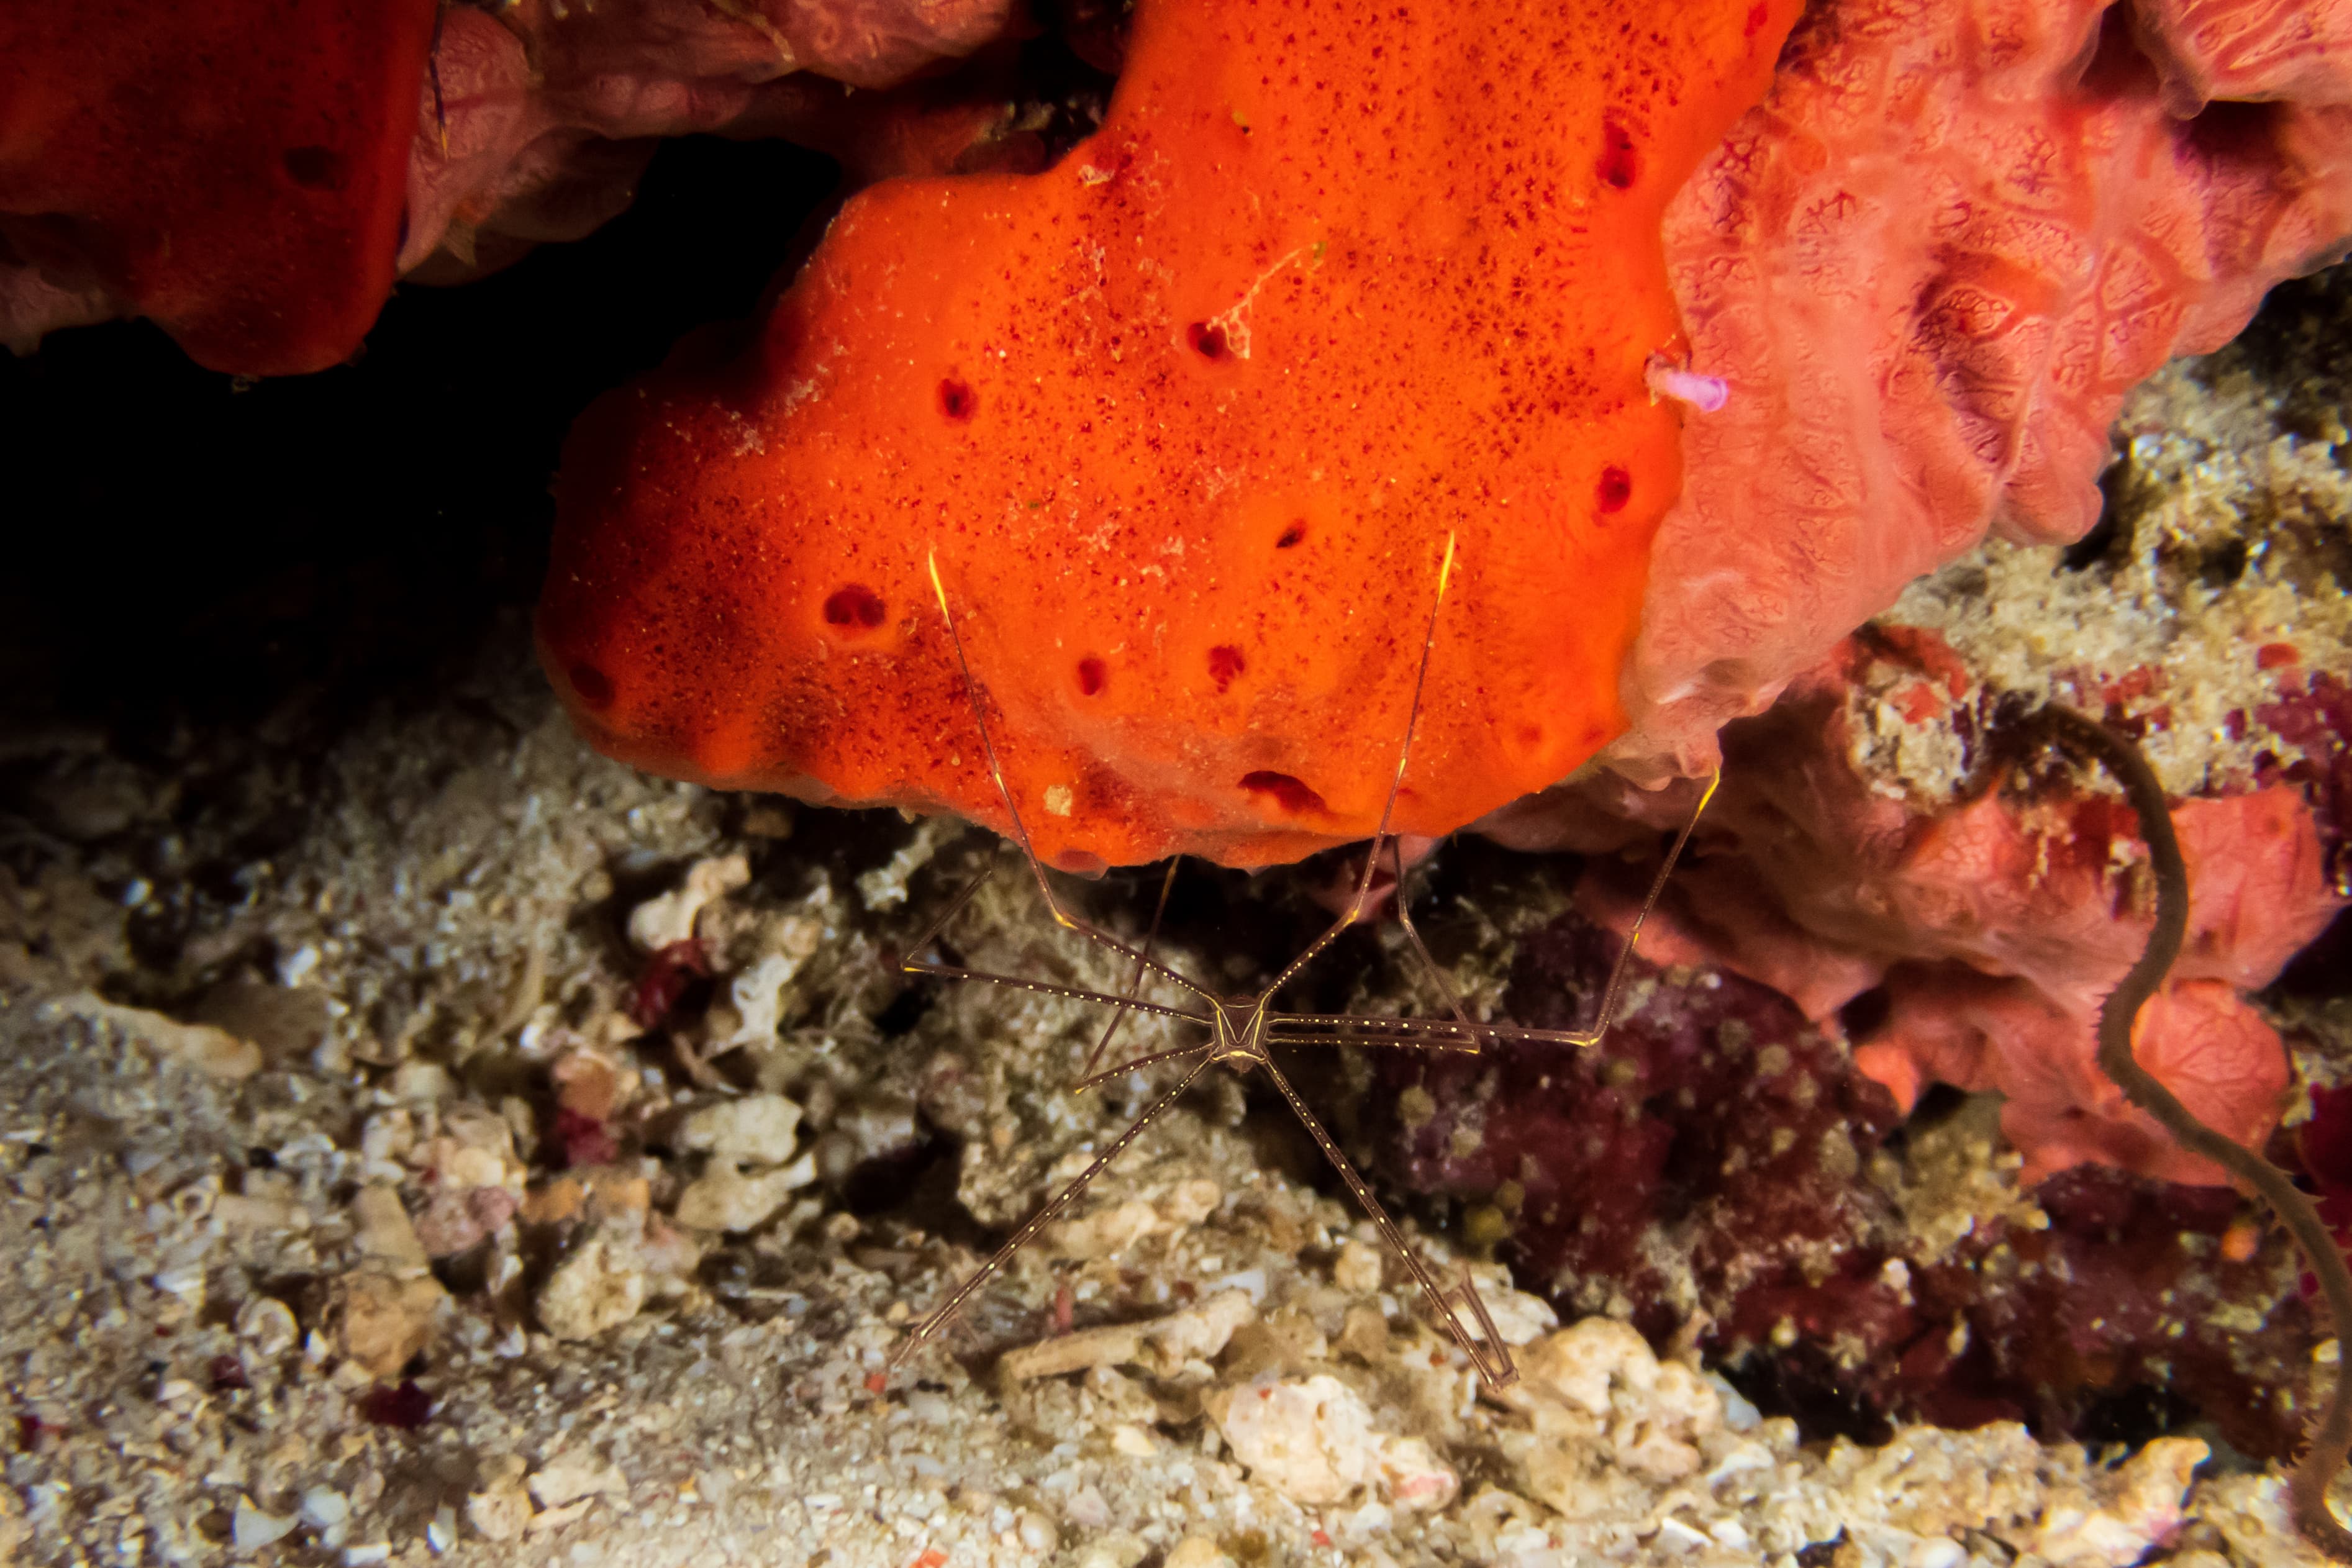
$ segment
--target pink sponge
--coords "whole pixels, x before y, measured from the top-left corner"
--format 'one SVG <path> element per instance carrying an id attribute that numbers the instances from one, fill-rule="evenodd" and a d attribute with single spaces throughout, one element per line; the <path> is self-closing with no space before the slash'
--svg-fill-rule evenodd
<path id="1" fill-rule="evenodd" d="M 2161 1180 L 2221 1186 L 2228 1180 L 2221 1169 L 2186 1151 L 2149 1117 L 2131 1107 L 2083 1045 L 2094 1024 L 2030 982 L 1945 966 L 1899 970 L 1888 978 L 1894 1009 L 1875 1039 L 1856 1050 L 1856 1065 L 1888 1087 L 1906 1110 L 1929 1080 L 2007 1093 L 2002 1131 L 2026 1156 L 2019 1181 L 2029 1187 L 2066 1166 L 2094 1162 L 2119 1166 Z M 2142 1009 L 2134 1053 L 2209 1125 L 2257 1147 L 2275 1125 L 2288 1076 L 2278 1033 L 2225 984 L 2210 980 L 2174 980 Z"/>
<path id="2" fill-rule="evenodd" d="M 2135 0 L 2137 37 L 2162 69 L 2168 107 L 2185 118 L 2214 100 L 2282 100 L 2309 104 L 2352 103 L 2352 6 L 2342 0 L 2296 0 L 2291 4 L 2250 4 L 2245 0 Z"/>
<path id="3" fill-rule="evenodd" d="M 1923 731 L 1981 711 L 1954 654 L 1930 630 L 1880 626 L 1797 682 L 1773 712 L 1725 731 L 1726 779 L 1697 841 L 1698 858 L 1678 874 L 1643 944 L 1654 960 L 1721 964 L 1787 994 L 1809 1017 L 1824 1020 L 1871 988 L 1882 988 L 1888 1016 L 1867 1031 L 1856 1061 L 1907 1109 L 1929 1081 L 2005 1092 L 2004 1130 L 2025 1155 L 2027 1181 L 2094 1159 L 2173 1181 L 2221 1181 L 2125 1103 L 2095 1062 L 2098 1005 L 2139 954 L 2153 920 L 2153 887 L 2127 806 L 2066 779 L 1990 789 L 1957 804 L 1903 788 L 1899 771 L 1872 758 L 1874 734 L 1899 708 Z M 2207 1123 L 2257 1145 L 2275 1122 L 2286 1077 L 2279 1035 L 2234 993 L 2264 985 L 2347 904 L 2326 877 L 2319 823 L 2298 787 L 2275 785 L 2179 801 L 2172 810 L 2193 889 L 2188 941 L 2166 990 L 2141 1016 L 2137 1052 Z M 1547 819 L 1534 804 L 1494 826 L 1517 844 L 1593 843 L 1570 796 L 1559 797 Z M 1622 929 L 1631 919 L 1647 872 L 1610 862 L 1580 893 L 1589 912 Z"/>
<path id="4" fill-rule="evenodd" d="M 943 172 L 1009 112 L 994 82 L 966 80 L 884 90 L 994 39 L 1007 26 L 1008 0 L 777 0 L 722 6 L 685 0 L 598 7 L 517 0 L 496 14 L 457 6 L 443 14 L 408 172 L 409 217 L 399 261 L 428 281 L 451 282 L 512 261 L 534 242 L 579 238 L 626 207 L 658 138 L 701 132 L 784 137 L 837 156 L 855 184 L 903 173 Z"/>
<path id="5" fill-rule="evenodd" d="M 1664 242 L 1689 340 L 1688 371 L 1725 382 L 1725 404 L 1685 423 L 1685 488 L 1658 537 L 1642 638 L 1624 681 L 1633 727 L 1608 757 L 1643 782 L 1706 772 L 1723 721 L 1758 711 L 1842 635 L 1890 603 L 1906 581 L 1970 549 L 1991 528 L 2016 541 L 2070 541 L 2097 517 L 2110 430 L 2125 393 L 2174 354 L 2211 350 L 2237 333 L 2271 284 L 2327 260 L 2352 227 L 2352 59 L 2339 47 L 2352 7 L 2157 0 L 2131 18 L 2101 0 L 1840 0 L 1811 7 L 1785 49 L 1770 95 L 1739 123 L 1667 210 Z M 2284 101 L 2216 105 L 2187 120 L 2174 110 L 2236 93 Z"/>

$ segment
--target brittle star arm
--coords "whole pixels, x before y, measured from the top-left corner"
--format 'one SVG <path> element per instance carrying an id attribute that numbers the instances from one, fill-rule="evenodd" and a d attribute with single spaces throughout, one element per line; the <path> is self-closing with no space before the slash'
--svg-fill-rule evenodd
<path id="1" fill-rule="evenodd" d="M 981 1268 L 959 1285 L 940 1305 L 920 1321 L 887 1359 L 885 1369 L 894 1373 L 907 1359 L 955 1319 L 973 1294 L 1005 1267 L 1015 1254 L 1059 1215 L 1160 1115 L 1175 1104 L 1210 1064 L 1211 1059 L 1203 1047 L 1201 1061 L 1172 1088 L 1154 1102 L 1077 1176 L 1033 1216 Z"/>
<path id="2" fill-rule="evenodd" d="M 2132 1029 L 2141 1009 L 2158 989 L 2181 950 L 2189 917 L 2189 883 L 2163 787 L 2139 751 L 2121 736 L 2082 715 L 2053 706 L 2042 709 L 2039 721 L 2092 753 L 2123 787 L 2141 829 L 2158 891 L 2156 921 L 2139 958 L 2102 1005 L 2098 1027 L 2098 1061 L 2132 1103 L 2154 1117 L 2182 1146 L 2219 1165 L 2259 1193 L 2294 1237 L 2326 1300 L 2340 1344 L 2352 1344 L 2352 1271 L 2311 1201 L 2284 1172 L 2254 1152 L 2204 1124 L 2138 1061 L 2132 1049 Z M 2352 1452 L 2352 1380 L 2340 1374 L 2325 1411 L 2289 1480 L 2296 1524 L 2309 1542 L 2341 1560 L 2352 1561 L 2352 1533 L 2336 1518 L 2326 1500 L 2331 1483 Z"/>
<path id="3" fill-rule="evenodd" d="M 981 738 L 984 759 L 1013 831 L 1014 839 L 1025 856 L 1044 901 L 1055 923 L 1132 959 L 1169 981 L 1213 1004 L 1215 998 L 1198 983 L 1068 913 L 1055 895 L 1003 773 L 985 714 L 985 706 L 945 593 L 934 555 L 926 558 L 932 586 L 956 657 Z"/>
<path id="4" fill-rule="evenodd" d="M 1463 1322 L 1453 1302 L 1454 1292 L 1444 1290 L 1299 1094 L 1269 1058 L 1258 1062 L 1393 1251 L 1404 1261 L 1427 1301 L 1490 1387 L 1499 1389 L 1517 1382 L 1517 1369 L 1507 1346 L 1501 1340 L 1465 1265 L 1461 1291 L 1485 1337 L 1483 1343 Z"/>

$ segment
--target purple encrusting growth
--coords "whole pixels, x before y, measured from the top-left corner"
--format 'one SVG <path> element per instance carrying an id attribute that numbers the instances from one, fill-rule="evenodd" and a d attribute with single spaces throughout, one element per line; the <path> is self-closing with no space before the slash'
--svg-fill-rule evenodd
<path id="1" fill-rule="evenodd" d="M 1813 1028 L 1778 993 L 1727 974 L 1648 971 L 1654 984 L 1593 1051 L 1506 1045 L 1474 1061 L 1385 1060 L 1364 1122 L 1391 1179 L 1411 1189 L 1495 1207 L 1508 1222 L 1505 1253 L 1523 1287 L 1549 1293 L 1566 1314 L 1612 1310 L 1664 1346 L 1699 1313 L 1701 1348 L 1764 1404 L 1796 1415 L 1816 1433 L 1882 1434 L 1887 1423 L 1921 1418 L 1953 1427 L 2022 1418 L 2046 1437 L 2132 1437 L 2200 1415 L 2245 1453 L 2279 1458 L 2294 1452 L 2315 1326 L 2298 1294 L 2292 1249 L 2270 1236 L 2244 1256 L 2262 1218 L 2228 1189 L 2156 1183 L 2103 1167 L 2079 1167 L 2045 1182 L 2029 1203 L 1987 1204 L 1937 1241 L 1922 1223 L 1966 1196 L 1936 1193 L 1890 1099 L 1854 1069 L 1843 1040 Z M 1601 985 L 1616 940 L 1571 914 L 1523 940 L 1507 1001 L 1515 1021 L 1536 1028 L 1575 1029 Z"/>
<path id="2" fill-rule="evenodd" d="M 2322 670 L 2305 680 L 2292 673 L 2280 685 L 2278 701 L 2257 707 L 2256 717 L 2286 742 L 2301 749 L 2305 756 L 2288 762 L 2264 756 L 2262 784 L 2284 781 L 2302 785 L 2315 802 L 2324 840 L 2340 863 L 2347 837 L 2352 835 L 2352 683 Z M 2347 868 L 2336 866 L 2339 881 Z"/>

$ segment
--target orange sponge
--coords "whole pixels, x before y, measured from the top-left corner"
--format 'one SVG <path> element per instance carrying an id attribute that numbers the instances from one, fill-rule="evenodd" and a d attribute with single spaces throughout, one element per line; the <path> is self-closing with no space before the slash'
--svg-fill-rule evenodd
<path id="1" fill-rule="evenodd" d="M 597 406 L 575 431 L 559 484 L 560 527 L 539 629 L 551 674 L 597 745 L 640 766 L 725 786 L 951 810 L 1004 826 L 923 567 L 934 549 L 1039 852 L 1075 868 L 1189 852 L 1248 865 L 1369 834 L 1387 790 L 1445 535 L 1462 540 L 1398 826 L 1440 833 L 1568 772 L 1622 727 L 1618 676 L 1636 626 L 1653 530 L 1678 490 L 1678 414 L 1644 388 L 1653 356 L 1676 357 L 1678 329 L 1657 237 L 1664 201 L 1766 84 L 1796 0 L 1397 6 L 1233 0 L 1144 0 L 1124 76 L 1103 129 L 1045 174 L 890 182 L 857 196 L 747 344 L 707 339 Z"/>
<path id="2" fill-rule="evenodd" d="M 203 0 L 195 5 L 131 0 L 107 6 L 37 3 L 0 6 L 0 255 L 12 250 L 67 285 L 100 290 L 120 308 L 156 319 L 200 365 L 246 374 L 300 373 L 329 368 L 355 351 L 393 286 L 409 154 L 436 11 L 434 0 Z"/>

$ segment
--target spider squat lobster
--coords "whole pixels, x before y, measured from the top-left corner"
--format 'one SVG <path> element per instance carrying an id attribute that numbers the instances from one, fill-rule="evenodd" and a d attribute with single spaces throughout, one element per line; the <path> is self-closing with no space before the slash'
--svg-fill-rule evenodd
<path id="1" fill-rule="evenodd" d="M 1215 1063 L 1264 1072 L 1412 1276 L 1423 1299 L 1490 1387 L 1516 1381 L 1517 1368 L 1465 1265 L 1458 1285 L 1442 1284 L 1276 1062 L 1272 1048 L 1364 1045 L 1478 1053 L 1484 1041 L 1586 1046 L 1599 1042 L 1613 1020 L 1633 944 L 1698 820 L 1696 810 L 1666 856 L 1612 971 L 1592 1028 L 1579 1031 L 1533 1030 L 1473 1020 L 1419 935 L 1400 890 L 1396 915 L 1416 957 L 1444 999 L 1451 1018 L 1385 1018 L 1291 1012 L 1274 1007 L 1274 999 L 1350 926 L 1366 918 L 1374 876 L 1385 851 L 1401 885 L 1406 867 L 1390 823 L 1405 775 L 1455 549 L 1449 534 L 1414 678 L 1407 720 L 1383 808 L 1347 909 L 1262 989 L 1247 996 L 1225 996 L 1150 956 L 1177 867 L 1171 862 L 1145 942 L 1135 946 L 1071 915 L 1053 891 L 1003 772 L 979 684 L 973 674 L 934 557 L 929 560 L 930 581 L 958 662 L 994 788 L 1045 905 L 1057 925 L 1133 963 L 1133 978 L 1122 996 L 950 965 L 922 956 L 993 873 L 983 872 L 909 945 L 903 972 L 1008 986 L 1043 995 L 1102 1003 L 1115 1010 L 1075 1085 L 1079 1091 L 1162 1062 L 1186 1062 L 1184 1074 L 908 1334 L 887 1364 L 893 1372 L 954 1321 L 976 1292 L 1070 1204 Z M 1098 1068 L 1128 1014 L 1140 1013 L 1203 1027 L 1205 1040 Z M 1147 1001 L 1139 994 L 1148 975 L 1185 993 L 1187 1006 Z M 1715 790 L 1711 780 L 1698 811 Z"/>

